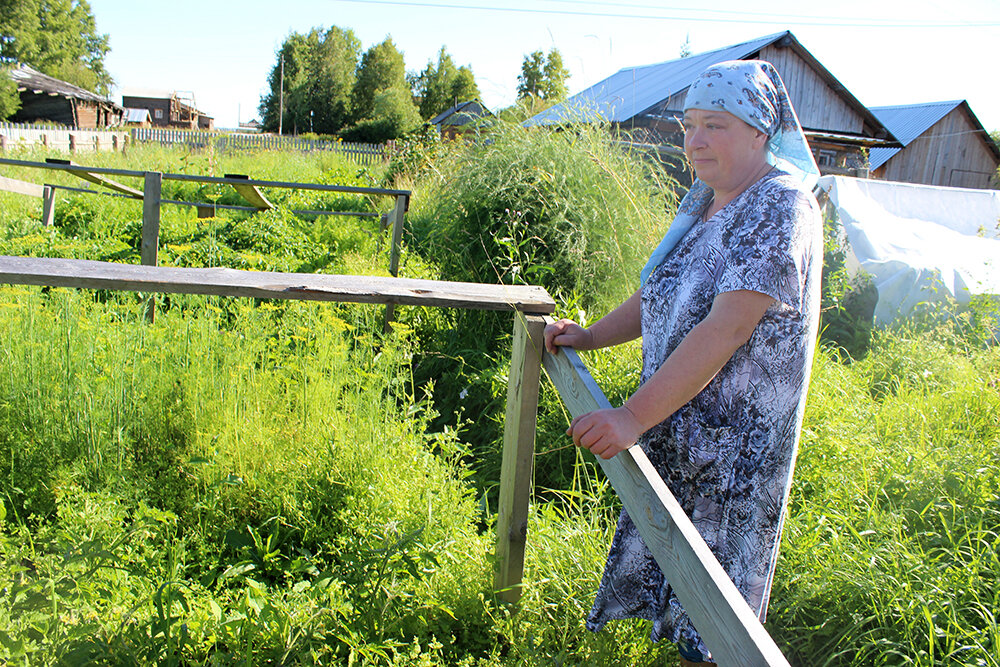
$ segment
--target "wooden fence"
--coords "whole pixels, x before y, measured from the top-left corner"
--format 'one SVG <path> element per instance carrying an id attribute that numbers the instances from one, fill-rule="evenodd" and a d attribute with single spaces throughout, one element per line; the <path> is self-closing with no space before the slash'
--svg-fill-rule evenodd
<path id="1" fill-rule="evenodd" d="M 129 132 L 123 129 L 113 130 L 86 130 L 47 125 L 0 122 L 0 151 L 6 151 L 19 146 L 23 147 L 39 145 L 58 151 L 71 153 L 110 150 L 121 150 L 129 140 Z"/>
<path id="2" fill-rule="evenodd" d="M 213 146 L 219 150 L 261 150 L 332 151 L 347 157 L 360 164 L 365 165 L 381 162 L 387 158 L 386 146 L 376 144 L 356 143 L 268 134 L 234 133 L 215 131 L 183 130 L 156 128 L 134 128 L 129 132 L 133 141 L 159 143 L 169 145 L 179 144 L 195 148 L 202 148 Z"/>
<path id="3" fill-rule="evenodd" d="M 386 161 L 391 153 L 393 143 L 379 144 L 357 143 L 279 135 L 242 133 L 214 130 L 187 130 L 159 128 L 80 129 L 54 125 L 0 122 L 0 152 L 18 147 L 41 146 L 57 151 L 70 153 L 109 150 L 121 150 L 130 142 L 158 143 L 165 145 L 179 145 L 191 148 L 206 148 L 210 146 L 222 151 L 261 150 L 308 151 L 331 151 L 364 166 Z"/>
<path id="4" fill-rule="evenodd" d="M 52 224 L 55 208 L 55 190 L 60 189 L 136 199 L 143 202 L 143 218 L 141 241 L 141 263 L 148 266 L 156 266 L 159 243 L 160 211 L 163 204 L 167 204 L 197 207 L 199 217 L 215 216 L 216 209 L 266 210 L 274 207 L 257 187 L 266 187 L 340 192 L 376 196 L 389 196 L 395 200 L 391 211 L 381 215 L 380 232 L 385 232 L 390 223 L 392 227 L 389 271 L 392 276 L 397 276 L 400 257 L 405 213 L 409 208 L 410 191 L 401 190 L 293 182 L 255 180 L 243 175 L 228 175 L 220 177 L 87 167 L 64 160 L 49 159 L 43 163 L 0 158 L 0 165 L 65 171 L 113 192 L 103 192 L 60 185 L 39 185 L 11 178 L 0 176 L 0 190 L 43 198 L 42 217 L 43 226 Z M 162 194 L 162 180 L 171 180 L 228 185 L 234 188 L 251 206 L 242 206 L 163 199 Z M 379 217 L 378 213 L 366 212 L 316 211 L 292 211 L 304 215 L 350 215 L 366 217 Z M 141 190 L 112 180 L 110 176 L 142 178 Z M 389 303 L 386 310 L 386 328 L 392 320 L 394 305 Z M 153 318 L 153 300 L 147 316 Z"/>

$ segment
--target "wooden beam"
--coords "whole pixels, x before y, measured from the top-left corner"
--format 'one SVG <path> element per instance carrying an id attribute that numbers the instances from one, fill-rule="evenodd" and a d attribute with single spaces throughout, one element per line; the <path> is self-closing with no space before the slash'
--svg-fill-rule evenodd
<path id="1" fill-rule="evenodd" d="M 504 427 L 502 463 L 498 514 L 496 526 L 496 549 L 494 587 L 499 597 L 513 604 L 520 598 L 527 533 L 528 502 L 531 488 L 542 350 L 545 319 L 539 316 L 515 314 L 514 331 Z"/>
<path id="2" fill-rule="evenodd" d="M 266 198 L 254 184 L 234 182 L 230 181 L 232 187 L 246 200 L 252 205 L 259 210 L 269 210 L 274 208 L 274 205 L 266 199 Z M 249 180 L 249 176 L 234 174 L 226 174 L 225 179 L 238 179 Z"/>
<path id="3" fill-rule="evenodd" d="M 89 182 L 105 187 L 114 191 L 141 199 L 143 195 L 142 191 L 119 183 L 111 179 L 98 174 L 78 169 L 64 169 L 62 170 Z M 56 165 L 61 165 L 79 167 L 79 165 L 73 165 L 72 161 L 48 158 L 45 163 Z"/>
<path id="4" fill-rule="evenodd" d="M 49 185 L 45 185 L 43 195 L 42 220 L 43 227 L 49 227 L 54 223 L 55 203 L 56 187 Z"/>
<path id="5" fill-rule="evenodd" d="M 401 244 L 405 212 L 408 202 L 408 196 L 400 195 L 395 198 L 395 205 L 389 217 L 392 221 L 392 243 L 390 251 L 389 274 L 394 277 L 398 276 L 398 268 L 401 252 Z M 384 330 L 387 332 L 394 317 L 394 304 L 389 304 L 386 308 L 384 324 Z"/>
<path id="6" fill-rule="evenodd" d="M 83 260 L 0 256 L 0 283 L 24 284 L 147 292 L 204 294 L 272 299 L 332 301 L 379 304 L 391 303 L 420 306 L 435 306 L 545 314 L 554 312 L 554 301 L 543 288 L 534 286 L 512 286 L 381 277 L 259 272 L 219 268 L 186 268 L 145 266 Z"/>
<path id="7" fill-rule="evenodd" d="M 44 197 L 44 186 L 8 177 L 0 176 L 0 190 L 40 198 Z"/>
<path id="8" fill-rule="evenodd" d="M 619 496 L 642 537 L 717 663 L 723 666 L 752 666 L 787 667 L 788 663 L 671 493 L 640 447 L 634 446 L 609 460 L 596 459 Z M 557 355 L 543 354 L 544 367 L 572 416 L 611 406 L 574 350 L 564 347 Z"/>
<path id="9" fill-rule="evenodd" d="M 161 210 L 162 174 L 158 172 L 145 172 L 144 177 L 143 202 L 143 213 L 140 252 L 142 265 L 154 267 L 158 265 L 158 248 Z M 155 316 L 155 296 L 150 296 L 147 306 L 146 321 L 153 323 Z"/>

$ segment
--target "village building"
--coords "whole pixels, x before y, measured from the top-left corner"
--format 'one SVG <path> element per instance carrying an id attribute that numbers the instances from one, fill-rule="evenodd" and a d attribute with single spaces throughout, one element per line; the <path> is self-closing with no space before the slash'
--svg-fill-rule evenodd
<path id="1" fill-rule="evenodd" d="M 9 119 L 18 123 L 55 123 L 76 129 L 94 129 L 120 126 L 124 109 L 107 98 L 69 83 L 41 73 L 26 65 L 20 64 L 8 70 L 8 74 L 16 84 L 21 104 L 20 109 Z"/>
<path id="2" fill-rule="evenodd" d="M 930 103 L 875 107 L 871 109 L 902 144 L 902 148 L 873 148 L 870 154 L 870 168 L 876 178 L 894 181 L 943 186 L 980 189 L 997 188 L 998 184 L 996 178 L 1000 160 L 1000 150 L 986 131 L 965 100 Z"/>
<path id="3" fill-rule="evenodd" d="M 197 129 L 210 130 L 214 128 L 214 118 L 198 110 L 195 103 L 193 93 L 174 92 L 167 95 L 153 96 L 123 95 L 123 105 L 128 108 L 145 109 L 150 112 L 153 127 L 193 130 Z"/>
<path id="4" fill-rule="evenodd" d="M 454 139 L 475 127 L 477 121 L 485 117 L 491 117 L 492 113 L 477 99 L 458 103 L 427 121 L 439 130 L 442 138 Z"/>
<path id="5" fill-rule="evenodd" d="M 525 125 L 565 125 L 592 119 L 611 123 L 632 143 L 661 149 L 661 154 L 679 155 L 678 147 L 683 146 L 682 109 L 687 90 L 700 73 L 715 63 L 731 60 L 761 59 L 771 62 L 781 75 L 821 173 L 867 177 L 868 173 L 867 152 L 875 148 L 901 146 L 888 128 L 798 42 L 789 30 L 732 46 L 661 63 L 624 69 L 526 121 Z"/>

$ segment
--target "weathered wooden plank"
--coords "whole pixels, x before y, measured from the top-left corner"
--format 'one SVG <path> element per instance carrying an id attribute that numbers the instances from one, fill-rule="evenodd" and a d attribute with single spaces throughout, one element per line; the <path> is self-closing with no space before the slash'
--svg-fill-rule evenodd
<path id="1" fill-rule="evenodd" d="M 54 222 L 56 188 L 51 185 L 44 185 L 43 190 L 42 223 L 43 227 L 50 227 Z"/>
<path id="2" fill-rule="evenodd" d="M 514 603 L 520 598 L 527 530 L 528 501 L 531 487 L 542 349 L 545 320 L 541 316 L 516 314 L 514 318 L 514 331 L 504 427 L 503 450 L 498 513 L 496 526 L 495 589 L 502 599 Z"/>
<path id="3" fill-rule="evenodd" d="M 248 176 L 232 174 L 226 174 L 224 178 L 233 179 L 230 182 L 233 188 L 247 201 L 259 210 L 269 210 L 275 207 L 263 194 L 256 186 L 248 182 L 247 183 L 233 182 L 236 179 L 250 180 Z"/>
<path id="4" fill-rule="evenodd" d="M 143 195 L 142 191 L 119 183 L 98 173 L 92 173 L 78 169 L 62 169 L 65 171 L 87 181 L 107 188 L 114 191 L 141 199 Z M 50 158 L 45 162 L 55 165 L 61 165 L 79 167 L 79 165 L 73 165 L 69 160 L 58 160 Z"/>
<path id="5" fill-rule="evenodd" d="M 554 311 L 554 301 L 543 288 L 534 286 L 510 286 L 381 277 L 259 272 L 219 268 L 192 268 L 158 267 L 55 258 L 33 258 L 0 256 L 0 283 L 27 284 L 147 292 L 186 293 L 273 299 L 307 300 L 451 307 L 546 314 Z"/>
<path id="6" fill-rule="evenodd" d="M 788 666 L 786 660 L 723 569 L 641 449 L 634 446 L 609 460 L 597 459 L 650 550 L 718 664 L 724 666 Z M 563 347 L 557 356 L 544 352 L 542 363 L 572 416 L 611 406 L 574 350 Z"/>
<path id="7" fill-rule="evenodd" d="M 408 201 L 408 197 L 401 195 L 396 197 L 393 211 L 388 215 L 392 220 L 392 243 L 390 253 L 389 272 L 391 276 L 396 277 L 398 274 L 398 268 L 401 251 L 401 245 L 404 220 L 404 216 Z M 394 318 L 394 306 L 390 304 L 386 307 L 384 327 L 387 331 Z"/>
<path id="8" fill-rule="evenodd" d="M 39 198 L 44 197 L 44 186 L 8 177 L 0 176 L 0 190 Z"/>

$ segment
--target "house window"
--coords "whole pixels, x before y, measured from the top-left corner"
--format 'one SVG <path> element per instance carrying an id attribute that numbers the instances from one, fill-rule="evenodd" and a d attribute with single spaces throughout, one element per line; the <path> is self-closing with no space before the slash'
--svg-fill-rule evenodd
<path id="1" fill-rule="evenodd" d="M 163 118 L 163 113 L 162 109 L 154 109 L 154 118 L 158 120 Z"/>
<path id="2" fill-rule="evenodd" d="M 821 167 L 832 167 L 836 166 L 837 158 L 837 152 L 832 150 L 820 149 L 817 152 L 816 159 L 817 165 Z"/>

